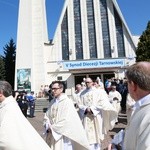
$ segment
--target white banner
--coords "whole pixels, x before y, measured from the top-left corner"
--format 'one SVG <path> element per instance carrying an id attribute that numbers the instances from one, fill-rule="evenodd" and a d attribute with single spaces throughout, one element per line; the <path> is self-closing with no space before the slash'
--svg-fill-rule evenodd
<path id="1" fill-rule="evenodd" d="M 125 63 L 124 59 L 108 59 L 106 60 L 95 60 L 79 61 L 73 61 L 63 62 L 63 65 L 64 69 L 81 69 L 85 68 L 83 69 L 90 68 L 99 68 L 114 67 L 122 67 L 126 64 Z"/>

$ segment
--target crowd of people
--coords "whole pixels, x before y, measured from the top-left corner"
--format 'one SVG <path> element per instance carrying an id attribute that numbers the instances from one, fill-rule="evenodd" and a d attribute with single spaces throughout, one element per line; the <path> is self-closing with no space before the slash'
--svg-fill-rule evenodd
<path id="1" fill-rule="evenodd" d="M 35 106 L 36 96 L 35 96 L 33 91 L 29 92 L 31 91 L 25 92 L 27 91 L 20 91 L 22 92 L 17 91 L 13 91 L 13 94 L 12 94 L 15 99 L 17 102 L 21 110 L 25 117 L 28 117 L 33 118 L 34 116 Z M 29 109 L 29 115 L 28 112 L 28 107 Z"/>
<path id="2" fill-rule="evenodd" d="M 89 77 L 84 80 L 84 84 L 76 84 L 76 90 L 72 98 L 68 98 L 64 91 L 65 88 L 63 82 L 59 81 L 55 81 L 51 83 L 50 88 L 53 97 L 44 116 L 44 125 L 46 136 L 46 142 L 43 141 L 29 123 L 27 123 L 27 119 L 23 115 L 19 109 L 16 102 L 11 95 L 11 86 L 6 81 L 0 81 L 0 149 L 21 150 L 39 149 L 44 150 L 50 149 L 55 150 L 101 150 L 101 143 L 108 131 L 113 129 L 116 123 L 118 123 L 118 114 L 120 111 L 128 113 L 128 124 L 125 130 L 119 132 L 108 146 L 108 150 L 115 150 L 119 149 L 126 150 L 150 150 L 150 112 L 149 114 L 150 106 L 150 62 L 139 62 L 127 68 L 126 73 L 126 78 L 123 80 L 109 79 L 103 84 L 100 79 L 93 80 Z M 21 143 L 17 144 L 25 131 L 21 128 L 29 127 L 33 135 L 27 130 L 25 134 L 26 139 Z M 34 141 L 29 149 L 30 141 Z M 26 142 L 29 142 L 26 147 Z M 12 136 L 16 137 L 14 140 Z M 36 141 L 34 137 L 34 136 L 36 136 Z M 13 131 L 11 130 L 13 126 Z"/>

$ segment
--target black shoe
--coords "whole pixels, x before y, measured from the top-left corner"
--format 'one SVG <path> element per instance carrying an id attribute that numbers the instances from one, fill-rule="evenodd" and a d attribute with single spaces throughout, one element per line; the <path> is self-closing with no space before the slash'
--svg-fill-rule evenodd
<path id="1" fill-rule="evenodd" d="M 117 125 L 118 123 L 119 122 L 114 123 Z"/>

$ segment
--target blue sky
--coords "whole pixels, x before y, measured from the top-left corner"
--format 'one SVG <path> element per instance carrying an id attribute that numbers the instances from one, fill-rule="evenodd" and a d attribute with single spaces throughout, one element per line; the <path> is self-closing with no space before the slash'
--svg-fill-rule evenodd
<path id="1" fill-rule="evenodd" d="M 122 12 L 129 29 L 133 35 L 141 35 L 142 33 L 146 28 L 147 24 L 150 19 L 150 7 L 149 9 L 150 4 L 150 0 L 117 0 L 117 1 Z M 0 0 L 0 48 L 0 55 L 4 54 L 3 53 L 3 47 L 9 42 L 10 38 L 13 38 L 16 44 L 17 27 L 18 11 L 19 0 Z M 49 39 L 53 38 L 53 37 L 60 14 L 65 0 L 46 0 L 47 16 L 48 25 Z"/>

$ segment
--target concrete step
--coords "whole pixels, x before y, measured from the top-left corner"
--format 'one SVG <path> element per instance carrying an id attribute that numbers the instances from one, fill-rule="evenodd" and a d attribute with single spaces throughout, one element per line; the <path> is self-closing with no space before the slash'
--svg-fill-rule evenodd
<path id="1" fill-rule="evenodd" d="M 37 99 L 35 103 L 35 111 L 38 112 L 45 112 L 46 111 L 49 104 L 49 102 L 47 98 L 39 98 L 41 99 Z"/>

